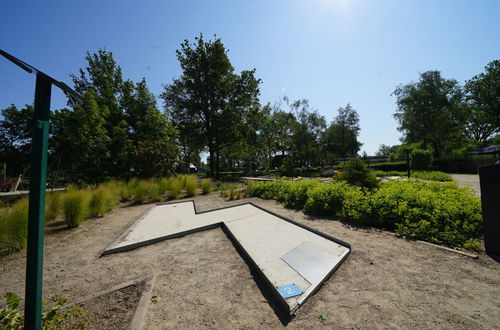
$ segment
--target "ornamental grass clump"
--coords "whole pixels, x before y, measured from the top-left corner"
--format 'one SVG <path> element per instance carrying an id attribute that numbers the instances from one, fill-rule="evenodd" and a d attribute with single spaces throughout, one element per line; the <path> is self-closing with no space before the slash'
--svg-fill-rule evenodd
<path id="1" fill-rule="evenodd" d="M 180 195 L 182 188 L 182 183 L 180 179 L 178 178 L 172 178 L 170 185 L 169 196 L 170 199 L 174 199 L 178 197 Z"/>
<path id="2" fill-rule="evenodd" d="M 211 193 L 213 189 L 213 184 L 211 179 L 203 179 L 201 182 L 202 193 L 205 195 Z"/>
<path id="3" fill-rule="evenodd" d="M 149 196 L 150 186 L 150 185 L 147 181 L 141 180 L 132 188 L 132 199 L 135 204 L 141 204 L 145 202 Z"/>
<path id="4" fill-rule="evenodd" d="M 151 183 L 150 181 L 149 191 L 150 197 L 152 202 L 157 202 L 161 201 L 164 193 L 163 188 L 160 184 L 159 181 L 152 181 Z"/>
<path id="5" fill-rule="evenodd" d="M 102 217 L 108 212 L 112 210 L 116 207 L 118 201 L 117 198 L 117 194 L 113 187 L 106 184 L 103 184 L 96 189 L 90 192 L 89 211 L 89 216 L 94 217 Z"/>
<path id="6" fill-rule="evenodd" d="M 197 191 L 197 176 L 195 175 L 187 175 L 189 176 L 185 176 L 185 187 L 187 196 L 190 197 L 195 196 Z"/>
<path id="7" fill-rule="evenodd" d="M 82 190 L 72 190 L 65 193 L 64 195 L 62 204 L 65 221 L 68 227 L 73 228 L 78 227 L 83 221 L 88 214 L 89 200 L 89 195 L 88 191 Z"/>
<path id="8" fill-rule="evenodd" d="M 28 199 L 25 198 L 18 201 L 11 207 L 0 209 L 0 255 L 16 251 L 26 247 L 27 241 L 28 213 Z"/>
<path id="9" fill-rule="evenodd" d="M 62 208 L 62 193 L 56 192 L 51 193 L 47 194 L 46 201 L 46 207 L 45 212 L 46 216 L 46 220 L 52 220 L 56 218 L 61 212 Z"/>

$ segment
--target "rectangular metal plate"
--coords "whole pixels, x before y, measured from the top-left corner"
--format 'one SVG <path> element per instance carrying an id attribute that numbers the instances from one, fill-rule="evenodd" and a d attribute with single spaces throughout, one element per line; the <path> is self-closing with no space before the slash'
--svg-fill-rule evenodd
<path id="1" fill-rule="evenodd" d="M 278 291 L 281 295 L 285 299 L 303 294 L 302 290 L 294 284 L 289 284 L 291 285 L 285 285 L 277 288 Z"/>
<path id="2" fill-rule="evenodd" d="M 319 282 L 339 263 L 340 259 L 339 257 L 334 255 L 320 246 L 310 242 L 306 242 L 292 250 L 282 257 L 283 260 L 309 282 L 314 285 Z"/>

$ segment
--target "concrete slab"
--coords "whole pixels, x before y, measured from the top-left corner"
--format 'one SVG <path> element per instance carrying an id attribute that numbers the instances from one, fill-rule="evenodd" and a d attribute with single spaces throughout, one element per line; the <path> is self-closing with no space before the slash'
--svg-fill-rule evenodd
<path id="1" fill-rule="evenodd" d="M 196 212 L 194 202 L 184 202 L 159 205 L 152 208 L 122 235 L 105 250 L 103 254 L 120 252 L 151 244 L 155 242 L 221 226 L 233 243 L 241 250 L 242 254 L 264 279 L 269 289 L 282 307 L 292 314 L 308 299 L 335 270 L 350 252 L 350 246 L 346 243 L 270 212 L 250 203 L 204 212 Z M 295 284 L 303 293 L 285 299 L 277 288 Z M 295 257 L 300 257 L 298 262 Z"/>

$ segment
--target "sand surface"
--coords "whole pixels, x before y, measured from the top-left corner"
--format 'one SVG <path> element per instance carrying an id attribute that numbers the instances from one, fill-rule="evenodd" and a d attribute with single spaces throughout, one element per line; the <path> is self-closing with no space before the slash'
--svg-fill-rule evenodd
<path id="1" fill-rule="evenodd" d="M 313 219 L 299 211 L 286 209 L 276 202 L 256 199 L 246 199 L 234 202 L 224 202 L 214 194 L 195 198 L 198 210 L 202 211 L 251 200 L 258 205 L 352 244 L 352 253 L 334 274 L 291 320 L 277 314 L 245 263 L 221 229 L 215 229 L 159 243 L 127 252 L 100 257 L 101 252 L 130 225 L 148 210 L 152 204 L 121 208 L 102 218 L 87 220 L 81 227 L 49 235 L 46 240 L 44 274 L 44 295 L 59 294 L 76 301 L 127 282 L 154 278 L 150 295 L 158 298 L 148 302 L 143 323 L 144 329 L 257 329 L 286 327 L 292 329 L 336 328 L 380 328 L 491 329 L 500 327 L 500 263 L 483 254 L 476 260 L 418 242 L 404 240 L 384 231 L 351 227 L 334 220 L 317 218 Z M 24 296 L 25 250 L 0 259 L 0 296 L 10 291 Z M 99 302 L 114 306 L 93 319 L 96 328 L 110 327 L 102 318 L 114 318 L 114 311 L 124 314 L 123 320 L 113 320 L 113 328 L 126 328 L 137 302 L 137 292 L 130 298 L 124 290 L 120 294 L 103 296 Z"/>

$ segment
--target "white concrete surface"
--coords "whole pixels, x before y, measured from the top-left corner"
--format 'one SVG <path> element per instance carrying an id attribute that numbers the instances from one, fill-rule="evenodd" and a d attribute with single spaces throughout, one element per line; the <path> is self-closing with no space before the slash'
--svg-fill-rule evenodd
<path id="1" fill-rule="evenodd" d="M 146 245 L 148 241 L 166 239 L 184 233 L 189 233 L 208 226 L 224 223 L 226 227 L 275 288 L 284 285 L 295 284 L 305 293 L 301 295 L 285 299 L 292 314 L 320 285 L 343 260 L 349 252 L 348 248 L 308 230 L 282 219 L 251 204 L 247 204 L 196 214 L 193 202 L 189 201 L 173 204 L 159 205 L 152 208 L 116 241 L 105 250 L 110 252 L 119 251 Z M 325 261 L 326 265 L 321 266 L 313 280 L 309 277 L 310 282 L 306 279 L 308 275 L 299 273 L 281 258 L 305 243 L 318 247 L 333 257 Z"/>

